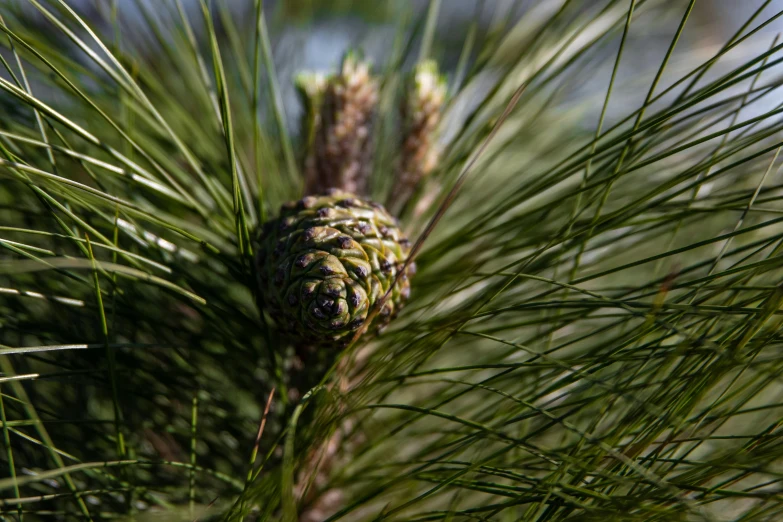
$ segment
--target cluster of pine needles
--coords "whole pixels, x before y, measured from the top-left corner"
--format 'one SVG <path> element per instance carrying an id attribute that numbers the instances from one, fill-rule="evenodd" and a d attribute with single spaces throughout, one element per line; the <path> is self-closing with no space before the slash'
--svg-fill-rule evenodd
<path id="1" fill-rule="evenodd" d="M 641 0 L 477 2 L 477 15 L 456 31 L 439 23 L 449 2 L 431 1 L 422 13 L 406 2 L 381 2 L 367 22 L 393 28 L 391 43 L 373 67 L 380 80 L 370 191 L 376 202 L 393 199 L 400 93 L 416 63 L 434 58 L 448 77 L 448 96 L 441 123 L 439 164 L 419 186 L 400 218 L 419 248 L 410 304 L 380 337 L 361 339 L 341 359 L 364 353 L 363 371 L 348 392 L 332 385 L 333 372 L 300 399 L 287 394 L 290 350 L 255 307 L 251 237 L 285 202 L 302 196 L 302 143 L 286 93 L 294 71 L 281 72 L 274 42 L 286 24 L 309 24 L 287 3 L 161 0 L 133 2 L 139 19 L 130 23 L 116 0 L 78 11 L 69 0 L 4 0 L 0 5 L 0 408 L 0 517 L 4 520 L 411 520 L 775 520 L 783 518 L 783 311 L 783 213 L 781 52 L 774 1 L 763 1 L 720 42 L 693 39 L 695 7 L 706 0 Z M 664 39 L 648 53 L 649 68 L 627 49 Z M 307 466 L 322 467 L 314 479 L 301 481 Z M 327 511 L 312 511 L 325 498 L 336 499 Z M 502 4 L 511 10 L 486 17 Z"/>

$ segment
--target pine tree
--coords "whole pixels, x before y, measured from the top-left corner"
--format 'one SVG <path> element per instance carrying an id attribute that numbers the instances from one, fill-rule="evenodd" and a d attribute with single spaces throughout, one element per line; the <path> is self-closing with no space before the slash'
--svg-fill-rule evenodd
<path id="1" fill-rule="evenodd" d="M 448 17 L 449 3 L 432 0 L 422 12 L 406 2 L 351 3 L 361 29 L 394 28 L 394 35 L 377 57 L 346 47 L 343 62 L 290 70 L 281 37 L 284 29 L 344 11 L 346 2 L 206 1 L 134 2 L 101 2 L 79 9 L 70 0 L 6 0 L 0 4 L 0 396 L 2 430 L 0 518 L 11 520 L 413 520 L 777 520 L 783 516 L 779 470 L 783 460 L 780 395 L 781 339 L 781 136 L 779 16 L 770 0 L 749 11 L 724 40 L 701 40 L 696 0 L 477 2 L 475 14 L 462 24 Z M 294 81 L 303 104 L 288 103 Z"/>

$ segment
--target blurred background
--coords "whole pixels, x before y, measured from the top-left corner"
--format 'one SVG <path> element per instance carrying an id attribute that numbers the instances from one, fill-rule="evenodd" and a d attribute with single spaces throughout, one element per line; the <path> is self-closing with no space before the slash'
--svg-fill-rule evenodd
<path id="1" fill-rule="evenodd" d="M 471 34 L 490 48 L 493 39 L 497 41 L 524 16 L 542 20 L 560 9 L 560 2 L 528 0 L 383 0 L 368 2 L 353 0 L 267 0 L 262 3 L 267 17 L 274 58 L 286 111 L 293 131 L 301 114 L 301 105 L 294 86 L 295 74 L 302 71 L 330 72 L 336 69 L 347 49 L 359 49 L 381 69 L 387 61 L 401 27 L 415 36 L 408 45 L 415 49 L 420 43 L 427 11 L 434 2 L 438 11 L 433 49 L 442 70 L 453 78 L 466 37 Z M 671 74 L 686 72 L 690 64 L 712 57 L 748 16 L 764 4 L 768 13 L 783 9 L 783 0 L 698 0 L 689 19 L 688 29 L 682 36 L 680 48 L 688 51 L 676 53 L 670 67 Z M 623 53 L 629 58 L 620 67 L 616 94 L 609 109 L 607 122 L 639 105 L 645 94 L 644 89 L 663 56 L 679 17 L 676 11 L 662 9 L 659 24 L 637 25 Z M 164 25 L 176 21 L 178 16 L 171 3 L 154 0 L 73 0 L 68 3 L 88 20 L 107 28 L 115 16 L 125 36 L 141 49 L 147 48 L 151 59 L 160 52 L 149 21 Z M 596 59 L 597 67 L 584 77 L 582 89 L 573 93 L 572 98 L 581 103 L 589 95 L 597 101 L 585 110 L 585 127 L 594 128 L 612 65 L 611 59 Z M 230 10 L 242 34 L 250 34 L 253 22 L 252 3 L 243 1 L 218 2 L 217 12 L 225 6 Z M 754 41 L 733 49 L 710 75 L 715 76 L 753 55 L 758 50 Z M 204 29 L 199 0 L 181 0 L 200 39 L 204 37 Z M 760 30 L 771 40 L 783 27 L 783 20 L 777 20 Z M 19 6 L 35 19 L 41 15 L 24 0 L 1 0 Z M 616 46 L 603 47 L 603 58 L 615 55 Z M 759 109 L 781 100 L 771 95 Z M 417 58 L 412 52 L 405 65 L 410 66 Z M 585 10 L 590 6 L 589 0 L 584 1 Z M 221 31 L 219 13 L 216 20 Z"/>

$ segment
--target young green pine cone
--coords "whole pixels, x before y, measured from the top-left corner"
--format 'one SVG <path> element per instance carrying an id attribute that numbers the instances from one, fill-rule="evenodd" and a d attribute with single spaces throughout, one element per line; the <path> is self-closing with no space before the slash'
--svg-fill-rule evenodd
<path id="1" fill-rule="evenodd" d="M 302 75 L 298 82 L 300 94 L 304 97 L 308 118 L 308 134 L 309 152 L 305 162 L 305 194 L 320 194 L 333 187 L 339 187 L 347 191 L 359 194 L 365 193 L 371 160 L 371 135 L 373 119 L 378 103 L 378 81 L 370 75 L 369 64 L 358 60 L 353 54 L 348 54 L 344 59 L 340 73 L 324 79 L 313 75 Z"/>
<path id="2" fill-rule="evenodd" d="M 325 195 L 307 196 L 297 202 L 284 205 L 278 218 L 265 224 L 259 239 L 256 260 L 260 306 L 277 324 L 280 329 L 298 346 L 338 347 L 347 344 L 368 318 L 371 311 L 392 287 L 391 294 L 368 326 L 381 327 L 388 323 L 408 298 L 410 290 L 409 276 L 416 270 L 412 263 L 400 278 L 396 278 L 409 254 L 410 244 L 399 229 L 396 221 L 382 206 L 343 191 L 333 190 Z"/>
<path id="3" fill-rule="evenodd" d="M 390 208 L 397 209 L 410 198 L 420 181 L 432 172 L 437 165 L 440 153 L 437 143 L 437 132 L 447 92 L 445 78 L 439 74 L 435 61 L 424 61 L 417 66 L 405 93 L 401 109 L 403 139 L 400 152 L 400 163 L 395 188 L 390 197 Z"/>

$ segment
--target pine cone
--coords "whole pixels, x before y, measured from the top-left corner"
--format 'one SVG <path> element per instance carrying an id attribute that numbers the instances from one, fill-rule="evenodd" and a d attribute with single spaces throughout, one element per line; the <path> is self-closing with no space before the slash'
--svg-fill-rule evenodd
<path id="1" fill-rule="evenodd" d="M 409 276 L 416 270 L 412 263 L 395 284 L 395 280 L 409 253 L 410 244 L 399 229 L 396 221 L 381 205 L 361 199 L 350 193 L 334 190 L 325 195 L 308 196 L 297 202 L 284 205 L 278 218 L 264 225 L 259 241 L 256 260 L 260 305 L 296 345 L 312 347 L 337 347 L 347 344 L 388 290 L 392 288 L 390 297 L 368 326 L 381 327 L 388 323 L 407 300 L 410 290 Z"/>

